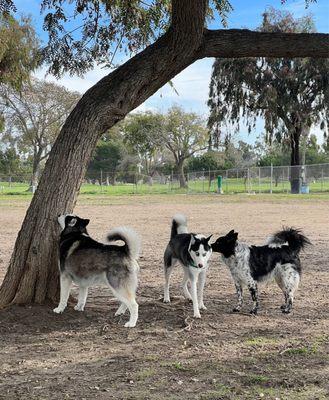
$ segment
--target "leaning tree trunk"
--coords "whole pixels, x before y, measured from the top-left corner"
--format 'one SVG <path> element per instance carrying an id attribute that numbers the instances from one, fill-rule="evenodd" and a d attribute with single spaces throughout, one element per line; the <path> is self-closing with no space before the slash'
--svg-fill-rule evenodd
<path id="1" fill-rule="evenodd" d="M 90 158 L 100 135 L 122 119 L 130 111 L 138 106 L 178 73 L 197 59 L 196 53 L 202 42 L 207 1 L 181 0 L 173 2 L 173 12 L 172 27 L 160 39 L 100 81 L 85 93 L 66 121 L 51 151 L 36 192 L 32 200 L 17 238 L 7 273 L 0 289 L 0 306 L 31 302 L 42 303 L 48 300 L 54 302 L 58 295 L 58 243 L 59 228 L 56 218 L 58 214 L 72 211 L 76 202 L 78 192 Z"/>
<path id="2" fill-rule="evenodd" d="M 56 217 L 59 213 L 72 211 L 93 150 L 101 134 L 125 117 L 126 114 L 142 103 L 172 78 L 196 60 L 205 57 L 328 57 L 328 34 L 294 34 L 251 32 L 247 30 L 225 30 L 209 31 L 204 28 L 208 0 L 172 0 L 172 21 L 168 32 L 150 46 L 100 81 L 85 93 L 66 121 L 51 151 L 36 192 L 32 200 L 17 238 L 9 267 L 0 290 L 0 307 L 12 303 L 21 303 L 54 301 L 58 294 L 57 245 L 59 230 Z"/>
<path id="3" fill-rule="evenodd" d="M 300 194 L 300 185 L 301 181 L 300 176 L 300 138 L 302 130 L 300 126 L 296 126 L 294 130 L 291 134 L 291 138 L 290 142 L 291 146 L 291 175 L 290 179 L 291 187 L 291 194 Z"/>

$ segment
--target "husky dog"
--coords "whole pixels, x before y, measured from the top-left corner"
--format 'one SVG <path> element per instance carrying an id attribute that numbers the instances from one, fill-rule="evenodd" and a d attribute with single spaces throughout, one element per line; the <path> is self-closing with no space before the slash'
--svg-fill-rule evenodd
<path id="1" fill-rule="evenodd" d="M 140 249 L 140 240 L 136 233 L 131 229 L 124 227 L 113 229 L 107 236 L 108 241 L 121 240 L 126 244 L 122 246 L 99 243 L 90 237 L 86 229 L 90 221 L 74 215 L 59 215 L 58 221 L 62 229 L 59 246 L 60 288 L 60 301 L 58 307 L 52 310 L 56 313 L 62 313 L 66 307 L 72 283 L 73 282 L 79 286 L 78 302 L 74 310 L 83 311 L 86 303 L 88 288 L 93 285 L 104 284 L 110 287 L 114 295 L 122 303 L 114 315 L 123 315 L 128 307 L 131 317 L 124 327 L 135 327 L 138 317 L 138 305 L 135 299 L 138 282 L 138 275 L 139 267 L 137 261 Z"/>
<path id="2" fill-rule="evenodd" d="M 240 312 L 243 302 L 242 287 L 247 286 L 250 292 L 253 302 L 253 307 L 250 313 L 257 314 L 259 305 L 258 301 L 257 282 L 268 280 L 274 277 L 278 285 L 284 293 L 285 303 L 281 307 L 282 313 L 289 313 L 292 311 L 294 296 L 299 284 L 301 273 L 301 266 L 299 254 L 304 247 L 310 243 L 309 239 L 304 236 L 300 230 L 291 228 L 287 228 L 276 233 L 268 239 L 267 245 L 261 246 L 250 246 L 237 240 L 239 234 L 232 230 L 225 236 L 219 238 L 212 245 L 213 252 L 218 252 L 222 254 L 222 259 L 229 268 L 234 281 L 238 298 L 238 303 L 232 312 Z"/>
<path id="3" fill-rule="evenodd" d="M 164 254 L 164 271 L 165 275 L 164 302 L 170 302 L 169 287 L 170 276 L 176 263 L 180 263 L 184 270 L 183 289 L 185 297 L 193 302 L 194 318 L 201 318 L 200 309 L 206 309 L 203 300 L 203 293 L 206 277 L 206 272 L 208 268 L 208 262 L 212 254 L 212 250 L 209 241 L 212 236 L 206 237 L 199 234 L 188 233 L 187 228 L 187 221 L 184 215 L 178 214 L 173 217 L 171 229 L 171 237 Z M 188 289 L 188 282 L 190 282 L 191 288 L 191 294 Z"/>

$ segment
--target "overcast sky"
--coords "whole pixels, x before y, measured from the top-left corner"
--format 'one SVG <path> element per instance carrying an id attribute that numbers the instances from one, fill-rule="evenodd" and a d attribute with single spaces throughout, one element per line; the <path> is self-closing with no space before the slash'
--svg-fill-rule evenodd
<path id="1" fill-rule="evenodd" d="M 187 111 L 194 111 L 207 117 L 208 110 L 206 103 L 213 59 L 209 58 L 194 63 L 173 79 L 174 86 L 178 94 L 167 84 L 140 106 L 138 110 L 153 110 L 164 112 L 174 104 L 180 105 Z M 305 0 L 287 0 L 283 6 L 280 0 L 254 0 L 250 1 L 242 0 L 230 0 L 234 10 L 228 17 L 228 28 L 247 28 L 252 29 L 260 25 L 262 12 L 268 6 L 283 10 L 288 10 L 298 17 L 311 13 L 314 18 L 317 30 L 325 33 L 329 33 L 329 0 L 319 0 L 305 9 Z M 83 78 L 66 76 L 62 77 L 58 82 L 70 89 L 83 93 L 110 71 L 97 67 L 92 71 L 88 72 Z M 39 0 L 15 0 L 18 9 L 21 13 L 31 15 L 38 34 L 43 41 L 47 42 L 47 36 L 42 29 L 43 18 L 40 14 Z M 241 139 L 252 143 L 262 131 L 262 124 L 260 120 L 255 131 L 248 136 L 243 125 L 236 140 Z M 211 23 L 211 28 L 222 28 L 218 18 Z M 45 78 L 45 69 L 41 69 L 35 74 L 39 78 Z M 314 131 L 321 140 L 323 134 L 316 128 Z M 56 81 L 55 77 L 47 76 L 46 79 Z"/>

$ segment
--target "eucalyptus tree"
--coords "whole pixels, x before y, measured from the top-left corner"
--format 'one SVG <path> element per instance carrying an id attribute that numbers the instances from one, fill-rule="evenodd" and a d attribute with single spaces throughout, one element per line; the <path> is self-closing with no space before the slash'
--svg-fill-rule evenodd
<path id="1" fill-rule="evenodd" d="M 58 296 L 57 241 L 59 231 L 56 220 L 56 214 L 72 211 L 90 158 L 100 136 L 148 98 L 176 75 L 197 60 L 206 57 L 328 57 L 328 34 L 298 34 L 275 32 L 264 33 L 246 30 L 206 29 L 209 18 L 217 12 L 223 20 L 231 9 L 228 0 L 134 0 L 130 1 L 94 0 L 41 0 L 45 29 L 49 34 L 49 40 L 43 55 L 50 66 L 50 71 L 57 75 L 65 72 L 82 73 L 93 67 L 96 63 L 112 67 L 117 55 L 126 52 L 129 59 L 100 80 L 84 94 L 65 122 L 52 148 L 35 194 L 28 209 L 16 242 L 7 272 L 0 290 L 0 305 L 33 302 L 42 303 Z M 8 13 L 13 5 L 13 0 L 1 0 L 1 9 Z"/>
<path id="2" fill-rule="evenodd" d="M 28 80 L 31 72 L 33 70 L 38 66 L 40 59 L 39 42 L 31 22 L 28 18 L 24 18 L 18 20 L 8 14 L 0 15 L 0 85 L 8 85 L 17 89 L 21 87 L 22 83 Z"/>
<path id="3" fill-rule="evenodd" d="M 300 142 L 302 136 L 307 136 L 312 125 L 319 124 L 324 131 L 328 131 L 329 93 L 329 60 L 312 58 L 288 58 L 259 57 L 238 59 L 218 58 L 214 63 L 210 86 L 209 103 L 210 110 L 209 125 L 215 137 L 222 131 L 222 125 L 229 121 L 238 129 L 241 118 L 245 121 L 250 132 L 254 127 L 258 118 L 263 118 L 265 122 L 266 140 L 269 144 L 274 140 L 281 142 L 284 138 L 288 138 L 290 144 L 291 154 L 290 166 L 296 166 L 301 164 L 300 155 Z M 290 13 L 268 9 L 264 14 L 263 22 L 259 29 L 260 32 L 284 32 L 288 34 L 302 32 L 311 34 L 315 31 L 313 19 L 309 16 L 297 19 Z M 291 189 L 293 193 L 299 193 L 299 168 L 291 168 Z"/>

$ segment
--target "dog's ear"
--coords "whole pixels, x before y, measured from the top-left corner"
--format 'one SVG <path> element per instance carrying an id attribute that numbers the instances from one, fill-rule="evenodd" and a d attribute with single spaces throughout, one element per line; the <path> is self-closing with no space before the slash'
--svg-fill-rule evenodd
<path id="1" fill-rule="evenodd" d="M 235 230 L 231 230 L 227 235 L 228 236 L 233 236 L 235 232 L 233 231 Z"/>
<path id="2" fill-rule="evenodd" d="M 231 236 L 231 240 L 232 240 L 236 241 L 238 237 L 238 232 L 234 232 Z"/>
<path id="3" fill-rule="evenodd" d="M 195 242 L 196 241 L 194 235 L 191 235 L 191 237 L 189 245 L 189 250 L 191 247 Z"/>
<path id="4" fill-rule="evenodd" d="M 91 219 L 82 219 L 81 222 L 82 226 L 85 227 L 89 224 L 90 220 Z"/>
<path id="5" fill-rule="evenodd" d="M 72 227 L 75 226 L 76 222 L 77 222 L 77 218 L 73 218 L 68 222 L 68 226 Z"/>
<path id="6" fill-rule="evenodd" d="M 210 242 L 209 241 L 213 235 L 212 233 L 210 236 L 206 238 L 206 242 Z"/>

